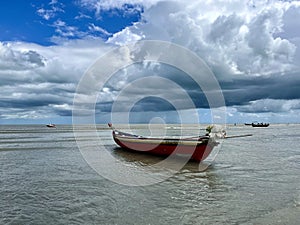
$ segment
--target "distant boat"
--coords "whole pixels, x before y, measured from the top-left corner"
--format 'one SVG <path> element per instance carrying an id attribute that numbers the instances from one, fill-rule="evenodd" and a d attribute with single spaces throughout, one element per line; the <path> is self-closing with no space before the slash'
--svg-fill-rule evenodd
<path id="1" fill-rule="evenodd" d="M 55 128 L 56 126 L 57 125 L 51 123 L 46 125 L 46 126 L 50 128 Z"/>
<path id="2" fill-rule="evenodd" d="M 253 125 L 251 124 L 253 123 L 244 123 L 244 125 L 249 126 Z"/>
<path id="3" fill-rule="evenodd" d="M 251 123 L 252 127 L 268 127 L 269 125 L 269 123 L 252 123 L 252 125 Z"/>

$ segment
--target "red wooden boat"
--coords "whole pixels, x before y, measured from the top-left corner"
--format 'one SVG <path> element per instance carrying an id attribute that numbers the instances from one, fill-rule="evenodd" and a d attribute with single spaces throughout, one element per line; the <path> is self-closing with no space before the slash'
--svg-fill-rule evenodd
<path id="1" fill-rule="evenodd" d="M 205 160 L 209 155 L 212 152 L 213 148 L 219 144 L 214 138 L 210 138 L 208 135 L 196 137 L 186 138 L 162 138 L 146 137 L 125 133 L 114 129 L 111 124 L 107 124 L 113 129 L 112 133 L 114 141 L 121 147 L 127 150 L 146 153 L 155 155 L 168 156 L 172 154 L 180 155 L 190 157 L 191 160 L 199 162 Z"/>

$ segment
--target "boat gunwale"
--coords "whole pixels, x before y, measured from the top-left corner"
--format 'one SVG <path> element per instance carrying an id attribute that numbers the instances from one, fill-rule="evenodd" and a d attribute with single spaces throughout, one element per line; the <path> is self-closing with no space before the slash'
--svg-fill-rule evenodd
<path id="1" fill-rule="evenodd" d="M 203 136 L 177 139 L 178 138 L 155 138 L 149 137 L 137 136 L 121 132 L 118 133 L 114 132 L 113 134 L 114 138 L 122 142 L 140 143 L 162 145 L 184 145 L 195 146 L 203 144 L 209 144 L 218 143 L 207 136 Z"/>

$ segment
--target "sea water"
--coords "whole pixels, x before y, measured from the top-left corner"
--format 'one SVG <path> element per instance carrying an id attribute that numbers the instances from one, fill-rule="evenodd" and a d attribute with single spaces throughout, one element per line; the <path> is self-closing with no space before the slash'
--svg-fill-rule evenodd
<path id="1" fill-rule="evenodd" d="M 126 186 L 105 178 L 94 171 L 84 159 L 78 148 L 71 125 L 57 125 L 57 128 L 48 128 L 43 125 L 0 125 L 0 224 L 296 224 L 300 224 L 300 125 L 290 124 L 277 125 L 272 123 L 268 128 L 254 128 L 242 125 L 233 126 L 227 125 L 227 135 L 254 134 L 250 137 L 226 139 L 224 140 L 214 161 L 205 171 L 200 171 L 197 163 L 190 162 L 168 179 L 152 185 L 144 186 Z M 106 129 L 104 125 L 99 125 L 96 130 L 112 156 L 129 166 L 139 169 L 162 160 L 158 157 L 124 151 L 116 146 L 111 137 L 111 131 Z M 97 146 L 97 141 L 92 138 L 90 134 L 93 127 L 87 125 L 82 127 L 79 139 L 85 142 L 87 148 Z M 135 130 L 136 133 L 147 134 L 147 127 L 142 125 Z M 168 127 L 169 131 L 174 134 L 180 127 L 173 125 Z M 191 129 L 189 135 L 193 134 L 195 130 Z"/>

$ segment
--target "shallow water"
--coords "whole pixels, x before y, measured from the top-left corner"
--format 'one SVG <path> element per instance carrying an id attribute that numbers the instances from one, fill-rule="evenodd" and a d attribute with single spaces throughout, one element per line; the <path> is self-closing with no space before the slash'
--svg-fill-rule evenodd
<path id="1" fill-rule="evenodd" d="M 300 125 L 271 125 L 267 128 L 254 128 L 246 126 L 227 126 L 227 135 L 245 134 L 252 133 L 251 137 L 231 139 L 226 139 L 221 146 L 218 154 L 212 165 L 204 172 L 198 170 L 198 164 L 190 162 L 177 173 L 165 181 L 149 186 L 131 187 L 118 184 L 100 176 L 86 163 L 77 147 L 71 125 L 58 125 L 56 129 L 49 129 L 42 125 L 12 126 L 0 126 L 0 224 L 299 224 L 300 218 Z M 113 157 L 131 166 L 139 169 L 162 160 L 154 156 L 124 152 L 114 144 L 110 131 L 99 125 L 97 132 Z M 82 126 L 79 139 L 92 148 L 98 144 L 90 135 L 91 126 Z M 148 134 L 144 126 L 137 126 L 135 132 L 141 134 Z M 169 127 L 169 133 L 175 134 L 178 127 L 174 126 Z M 189 131 L 191 136 L 194 128 Z"/>

